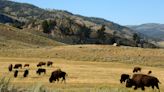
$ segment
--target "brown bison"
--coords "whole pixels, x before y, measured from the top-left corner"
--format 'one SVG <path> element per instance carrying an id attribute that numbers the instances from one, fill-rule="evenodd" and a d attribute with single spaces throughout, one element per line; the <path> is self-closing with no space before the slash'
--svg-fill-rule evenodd
<path id="1" fill-rule="evenodd" d="M 31 65 L 27 64 L 24 64 L 24 67 L 29 67 Z"/>
<path id="2" fill-rule="evenodd" d="M 8 68 L 9 72 L 11 72 L 13 68 L 13 65 L 11 63 Z"/>
<path id="3" fill-rule="evenodd" d="M 40 68 L 35 72 L 40 75 L 41 75 L 41 73 L 47 74 L 46 73 L 46 69 Z"/>
<path id="4" fill-rule="evenodd" d="M 148 75 L 149 75 L 153 72 L 151 71 L 152 70 L 148 71 Z"/>
<path id="5" fill-rule="evenodd" d="M 49 61 L 47 62 L 47 66 L 52 66 L 53 62 Z"/>
<path id="6" fill-rule="evenodd" d="M 15 79 L 18 75 L 18 70 L 15 70 L 14 75 Z"/>
<path id="7" fill-rule="evenodd" d="M 37 67 L 41 67 L 42 66 L 47 64 L 44 62 L 39 62 L 37 65 Z"/>
<path id="8" fill-rule="evenodd" d="M 130 75 L 126 74 L 122 74 L 120 79 L 120 83 L 122 83 L 126 81 L 126 80 L 130 78 Z"/>
<path id="9" fill-rule="evenodd" d="M 14 68 L 16 69 L 21 68 L 22 68 L 22 64 L 15 64 Z"/>
<path id="10" fill-rule="evenodd" d="M 139 67 L 134 67 L 133 72 L 134 73 L 140 71 L 141 73 L 141 68 Z"/>
<path id="11" fill-rule="evenodd" d="M 27 77 L 29 73 L 29 70 L 25 70 L 23 76 L 23 77 Z"/>
<path id="12" fill-rule="evenodd" d="M 49 79 L 49 82 L 52 83 L 54 81 L 59 81 L 60 77 L 61 78 L 63 79 L 61 80 L 65 82 L 66 78 L 64 77 L 69 76 L 65 73 L 67 72 L 62 71 L 59 69 L 60 70 L 53 71 Z"/>
<path id="13" fill-rule="evenodd" d="M 160 83 L 158 79 L 156 77 L 142 74 L 134 74 L 132 78 L 133 79 L 128 79 L 126 82 L 126 87 L 130 87 L 135 86 L 134 89 L 136 90 L 138 88 L 142 88 L 140 89 L 145 90 L 145 87 L 152 87 L 154 90 L 154 85 L 158 90 L 159 88 L 158 83 Z"/>

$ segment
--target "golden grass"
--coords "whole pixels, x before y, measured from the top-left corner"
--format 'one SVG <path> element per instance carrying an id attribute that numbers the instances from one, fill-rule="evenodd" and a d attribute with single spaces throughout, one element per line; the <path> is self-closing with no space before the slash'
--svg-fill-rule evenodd
<path id="1" fill-rule="evenodd" d="M 140 66 L 143 68 L 142 73 L 146 74 L 149 70 L 153 71 L 152 75 L 158 77 L 162 84 L 160 84 L 161 92 L 164 92 L 164 54 L 164 49 L 143 49 L 139 48 L 121 47 L 116 47 L 104 45 L 76 45 L 74 46 L 70 45 L 68 46 L 60 46 L 52 48 L 52 47 L 48 48 L 28 49 L 6 49 L 0 50 L 0 76 L 6 76 L 12 78 L 12 84 L 22 87 L 29 87 L 33 85 L 39 84 L 43 84 L 47 88 L 53 91 L 66 92 L 142 92 L 140 89 L 136 91 L 132 89 L 127 89 L 124 84 L 119 84 L 120 75 L 123 73 L 127 73 L 132 75 L 132 70 L 134 66 Z M 9 73 L 7 69 L 8 65 L 12 63 L 12 64 L 21 63 L 23 64 L 28 63 L 30 64 L 30 74 L 28 78 L 23 78 L 23 70 L 25 69 L 20 70 L 18 78 L 13 78 L 13 72 Z M 67 84 L 61 83 L 54 83 L 50 84 L 48 80 L 52 71 L 60 68 L 68 73 Z M 37 76 L 36 71 L 37 69 L 36 64 L 41 61 L 47 61 L 51 59 L 54 63 L 53 67 L 44 67 L 47 71 L 46 75 Z M 146 92 L 155 92 L 150 88 L 146 88 Z"/>
<path id="2" fill-rule="evenodd" d="M 164 48 L 164 41 L 160 41 L 159 43 L 158 41 L 158 45 L 163 48 Z"/>
<path id="3" fill-rule="evenodd" d="M 5 75 L 12 78 L 12 84 L 16 84 L 17 86 L 26 87 L 37 84 L 37 83 L 42 84 L 49 88 L 53 89 L 64 90 L 74 90 L 78 91 L 78 88 L 84 91 L 89 90 L 98 90 L 97 88 L 109 89 L 113 88 L 114 89 L 119 88 L 129 90 L 132 92 L 134 91 L 131 89 L 127 89 L 125 88 L 125 84 L 121 84 L 119 83 L 119 79 L 121 74 L 124 73 L 132 74 L 132 68 L 135 66 L 133 65 L 119 63 L 107 62 L 91 62 L 73 61 L 61 59 L 51 59 L 54 63 L 53 67 L 45 67 L 47 70 L 47 74 L 45 75 L 38 76 L 36 73 L 37 68 L 36 65 L 38 61 L 46 61 L 50 59 L 35 58 L 5 58 L 1 57 L 0 60 L 1 67 L 0 68 L 2 70 L 0 74 L 3 74 L 1 76 L 5 76 Z M 20 72 L 18 78 L 13 78 L 13 73 L 9 73 L 7 69 L 7 67 L 9 64 L 10 63 L 14 64 L 17 63 L 22 63 L 22 64 L 26 63 L 30 63 L 30 74 L 28 78 L 23 78 L 23 70 L 20 70 Z M 67 83 L 66 84 L 62 83 L 54 83 L 50 84 L 48 80 L 49 77 L 52 71 L 58 69 L 56 68 L 60 68 L 68 73 Z M 162 83 L 164 82 L 164 70 L 163 68 L 149 67 L 143 66 L 142 65 L 143 69 L 142 73 L 146 73 L 150 70 L 152 70 L 154 76 L 157 76 Z M 164 88 L 164 84 L 160 85 L 161 89 L 164 91 L 163 86 Z M 146 92 L 152 92 L 148 88 Z"/>
<path id="4" fill-rule="evenodd" d="M 50 46 L 54 46 L 65 45 L 61 43 L 54 40 L 50 39 L 46 37 L 41 36 L 30 33 L 29 30 L 25 29 L 27 30 L 22 30 L 15 28 L 14 27 L 5 25 L 0 23 L 0 49 L 11 49 L 26 48 L 24 49 L 29 48 L 33 48 L 44 47 L 48 46 L 52 45 Z"/>
<path id="5" fill-rule="evenodd" d="M 160 63 L 163 62 L 164 62 L 164 49 L 144 49 L 140 48 L 122 47 L 115 47 L 107 45 L 67 45 L 69 46 L 64 46 L 50 47 L 35 49 L 5 49 L 0 50 L 0 56 L 5 57 L 12 57 L 17 58 L 15 57 L 23 58 L 21 57 L 33 58 L 37 58 L 35 57 L 42 58 L 60 58 L 69 60 L 80 61 L 88 61 L 113 62 L 119 62 L 135 64 L 139 64 L 149 66 L 164 67 L 164 63 Z"/>

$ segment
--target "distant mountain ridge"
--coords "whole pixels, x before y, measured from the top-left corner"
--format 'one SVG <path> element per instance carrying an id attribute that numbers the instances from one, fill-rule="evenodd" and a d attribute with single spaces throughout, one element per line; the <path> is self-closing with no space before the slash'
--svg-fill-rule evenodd
<path id="1" fill-rule="evenodd" d="M 137 32 L 139 32 L 143 34 L 153 38 L 157 40 L 158 41 L 164 41 L 164 24 L 152 23 L 148 23 L 146 24 L 138 25 L 126 26 Z"/>
<path id="2" fill-rule="evenodd" d="M 110 44 L 117 43 L 121 45 L 133 46 L 133 47 L 137 46 L 136 39 L 133 38 L 136 33 L 132 30 L 127 27 L 123 26 L 120 26 L 120 25 L 104 19 L 91 17 L 86 17 L 79 15 L 75 15 L 69 12 L 60 10 L 46 10 L 30 4 L 24 3 L 20 3 L 7 0 L 0 0 L 0 13 L 4 15 L 11 16 L 8 18 L 12 18 L 18 20 L 18 22 L 22 23 L 22 26 L 17 28 L 27 29 L 34 30 L 32 31 L 28 31 L 36 35 L 47 37 L 50 39 L 64 43 L 69 44 Z M 156 47 L 153 44 L 145 41 L 144 46 L 145 47 Z M 41 35 L 44 33 L 49 35 L 50 36 Z M 138 40 L 143 38 L 137 37 Z M 16 23 L 12 23 L 13 26 Z"/>

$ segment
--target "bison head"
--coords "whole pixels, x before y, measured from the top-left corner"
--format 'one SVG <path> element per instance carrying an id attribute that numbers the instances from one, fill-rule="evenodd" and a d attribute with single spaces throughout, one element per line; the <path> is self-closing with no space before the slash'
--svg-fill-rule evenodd
<path id="1" fill-rule="evenodd" d="M 127 79 L 126 83 L 126 87 L 130 88 L 131 87 L 133 86 L 133 80 L 131 79 Z"/>

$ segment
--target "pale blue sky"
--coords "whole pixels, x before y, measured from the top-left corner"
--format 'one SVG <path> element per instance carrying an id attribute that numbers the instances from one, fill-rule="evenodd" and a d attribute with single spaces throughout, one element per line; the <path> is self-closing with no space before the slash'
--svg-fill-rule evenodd
<path id="1" fill-rule="evenodd" d="M 81 14 L 79 15 L 98 17 L 103 18 L 114 22 L 123 25 L 133 25 L 147 23 L 160 23 L 164 24 L 164 0 L 15 0 L 13 1 L 24 2 L 30 3 L 42 8 L 58 9 L 62 10 L 66 10 L 75 14 Z"/>

